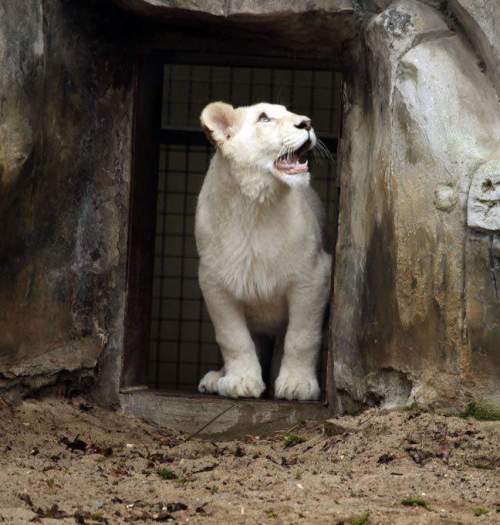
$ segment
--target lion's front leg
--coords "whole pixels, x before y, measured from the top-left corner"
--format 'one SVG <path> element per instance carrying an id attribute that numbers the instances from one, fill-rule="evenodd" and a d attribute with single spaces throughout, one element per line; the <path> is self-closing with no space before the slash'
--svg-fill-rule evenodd
<path id="1" fill-rule="evenodd" d="M 305 286 L 295 286 L 289 295 L 289 319 L 284 346 L 284 352 L 279 374 L 275 384 L 275 397 L 290 400 L 317 400 L 320 396 L 320 390 L 317 378 L 317 364 L 320 347 L 323 317 L 329 290 L 329 276 Z"/>
<path id="2" fill-rule="evenodd" d="M 200 283 L 209 314 L 215 329 L 216 340 L 220 347 L 224 361 L 224 366 L 222 370 L 209 372 L 202 379 L 198 387 L 201 392 L 217 393 L 221 395 L 234 398 L 243 397 L 260 397 L 265 388 L 262 378 L 262 373 L 255 346 L 247 326 L 242 306 L 224 290 L 213 283 L 203 283 L 200 278 Z"/>

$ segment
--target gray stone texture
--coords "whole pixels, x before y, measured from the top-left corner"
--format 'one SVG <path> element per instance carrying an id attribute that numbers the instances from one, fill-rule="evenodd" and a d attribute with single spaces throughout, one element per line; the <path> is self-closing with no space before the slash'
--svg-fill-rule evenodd
<path id="1" fill-rule="evenodd" d="M 495 232 L 500 232 L 500 160 L 492 160 L 481 165 L 473 175 L 468 195 L 467 222 L 469 227 L 481 230 Z"/>
<path id="2" fill-rule="evenodd" d="M 353 7 L 353 0 L 310 0 L 306 1 L 272 0 L 142 0 L 114 0 L 117 4 L 138 14 L 149 16 L 154 15 L 168 17 L 175 16 L 175 10 L 181 10 L 195 14 L 199 13 L 207 15 L 223 16 L 227 17 L 237 15 L 265 17 L 267 15 L 277 17 L 292 13 L 322 12 L 336 14 L 344 12 L 352 13 Z"/>
<path id="3" fill-rule="evenodd" d="M 122 55 L 124 35 L 114 29 L 119 9 L 97 11 L 90 8 L 94 3 L 50 1 L 43 2 L 15 1 L 0 4 L 0 93 L 0 221 L 3 230 L 0 239 L 0 380 L 3 386 L 16 386 L 21 389 L 35 377 L 50 383 L 61 372 L 95 367 L 104 347 L 110 354 L 117 328 L 121 329 L 120 318 L 124 292 L 131 113 L 131 63 Z"/>
<path id="4" fill-rule="evenodd" d="M 389 407 L 405 398 L 426 405 L 454 405 L 472 397 L 498 400 L 500 388 L 500 306 L 498 297 L 491 238 L 467 229 L 467 204 L 476 211 L 485 176 L 495 174 L 497 164 L 488 160 L 497 158 L 500 150 L 500 108 L 494 86 L 481 70 L 477 57 L 462 35 L 452 32 L 442 14 L 422 3 L 406 0 L 394 2 L 370 21 L 365 32 L 368 53 L 352 76 L 368 80 L 368 94 L 353 84 L 347 105 L 342 154 L 343 191 L 335 284 L 333 335 L 336 385 L 346 410 L 354 400 L 363 403 L 373 400 Z M 403 374 L 412 387 L 394 380 L 394 371 Z M 494 209 L 498 204 L 494 196 L 483 205 Z M 376 384 L 369 378 L 378 377 Z"/>
<path id="5" fill-rule="evenodd" d="M 178 11 L 182 11 L 195 16 L 199 14 L 203 16 L 209 15 L 222 16 L 226 16 L 226 0 L 114 0 L 116 4 L 137 14 L 144 16 L 158 16 L 166 18 L 174 17 L 178 15 Z"/>
<path id="6" fill-rule="evenodd" d="M 500 93 L 500 3 L 496 0 L 449 0 L 448 7 L 458 20 L 465 30 L 468 37 L 473 44 L 481 62 L 481 66 L 486 69 L 486 73 L 492 79 L 496 86 L 497 90 Z"/>

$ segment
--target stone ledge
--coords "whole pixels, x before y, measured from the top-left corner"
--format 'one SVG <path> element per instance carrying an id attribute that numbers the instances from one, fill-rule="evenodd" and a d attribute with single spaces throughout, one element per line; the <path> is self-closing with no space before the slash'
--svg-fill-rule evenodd
<path id="1" fill-rule="evenodd" d="M 156 425 L 169 427 L 184 432 L 214 439 L 227 439 L 252 434 L 264 435 L 279 430 L 285 430 L 305 420 L 323 420 L 331 416 L 331 410 L 318 402 L 305 402 L 257 399 L 231 399 L 209 395 L 171 393 L 143 388 L 133 388 L 120 391 L 120 407 L 124 413 L 138 417 Z"/>
<path id="2" fill-rule="evenodd" d="M 132 0 L 111 0 L 121 7 L 143 16 L 175 16 L 176 11 L 180 10 L 194 13 L 201 13 L 216 16 L 225 16 L 225 12 L 226 0 Z"/>
<path id="3" fill-rule="evenodd" d="M 241 15 L 252 15 L 256 16 L 267 15 L 279 16 L 319 11 L 329 14 L 351 14 L 353 10 L 353 0 L 304 0 L 291 2 L 287 0 L 272 0 L 268 1 L 256 0 L 148 0 L 112 0 L 120 6 L 143 16 L 152 16 L 157 15 L 169 17 L 175 16 L 178 10 L 209 15 L 229 17 Z"/>
<path id="4" fill-rule="evenodd" d="M 158 22 L 157 29 L 162 23 L 165 27 L 185 30 L 189 28 L 191 36 L 201 36 L 207 31 L 207 23 L 213 24 L 222 40 L 227 37 L 261 43 L 261 48 L 274 50 L 278 49 L 299 52 L 307 56 L 339 57 L 342 53 L 346 43 L 353 39 L 356 33 L 352 0 L 318 0 L 289 2 L 282 0 L 261 1 L 257 0 L 234 0 L 230 1 L 212 0 L 206 2 L 191 0 L 107 0 L 151 22 Z M 162 48 L 157 41 L 152 47 Z"/>
<path id="5" fill-rule="evenodd" d="M 321 0 L 299 1 L 291 2 L 288 0 L 275 0 L 264 2 L 260 0 L 232 0 L 229 4 L 229 11 L 228 16 L 241 15 L 253 15 L 257 16 L 264 15 L 280 15 L 301 13 L 319 11 L 329 14 L 352 14 L 353 10 L 353 4 L 351 0 Z"/>

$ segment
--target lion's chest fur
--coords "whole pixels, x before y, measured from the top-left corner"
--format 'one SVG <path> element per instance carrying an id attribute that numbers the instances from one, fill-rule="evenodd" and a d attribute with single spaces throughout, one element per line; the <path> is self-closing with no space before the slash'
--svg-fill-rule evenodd
<path id="1" fill-rule="evenodd" d="M 221 255 L 226 263 L 221 267 L 223 280 L 237 297 L 244 299 L 267 299 L 283 292 L 292 269 L 286 262 L 287 250 L 290 246 L 283 231 L 279 215 L 268 210 L 258 210 L 250 206 L 238 216 L 234 214 L 221 232 Z"/>
<path id="2" fill-rule="evenodd" d="M 244 305 L 249 317 L 268 325 L 281 323 L 286 317 L 286 295 L 289 288 L 300 277 L 301 281 L 313 269 L 314 259 L 321 247 L 318 219 L 308 204 L 303 190 L 286 188 L 271 180 L 268 188 L 260 181 L 263 191 L 258 197 L 245 195 L 238 186 L 234 187 L 230 178 L 225 178 L 216 163 L 209 170 L 199 197 L 196 218 L 196 238 L 204 275 L 217 282 Z"/>
<path id="3" fill-rule="evenodd" d="M 283 229 L 283 215 L 271 209 L 260 209 L 263 207 L 235 198 L 233 202 L 220 202 L 225 209 L 220 211 L 214 219 L 210 244 L 201 254 L 204 261 L 208 263 L 219 279 L 230 292 L 242 300 L 267 300 L 284 292 L 293 266 L 286 262 L 292 243 Z"/>

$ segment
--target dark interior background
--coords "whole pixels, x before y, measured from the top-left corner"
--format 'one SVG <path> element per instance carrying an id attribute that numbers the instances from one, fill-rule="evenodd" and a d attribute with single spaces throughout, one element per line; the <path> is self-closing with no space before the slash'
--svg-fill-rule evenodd
<path id="1" fill-rule="evenodd" d="M 340 123 L 340 73 L 331 71 L 271 68 L 251 66 L 237 67 L 218 65 L 184 64 L 165 64 L 163 71 L 163 84 L 156 213 L 151 319 L 147 381 L 152 387 L 181 391 L 195 391 L 199 380 L 207 371 L 221 366 L 221 356 L 215 341 L 213 329 L 203 302 L 197 279 L 198 260 L 194 238 L 194 216 L 197 199 L 213 150 L 201 131 L 199 125 L 199 116 L 204 106 L 212 101 L 222 100 L 237 106 L 248 105 L 263 101 L 285 104 L 291 111 L 311 116 L 317 134 L 331 152 L 332 158 L 313 158 L 312 183 L 325 205 L 328 232 L 336 232 L 338 193 L 334 158 Z M 322 359 L 326 362 L 326 351 Z"/>

